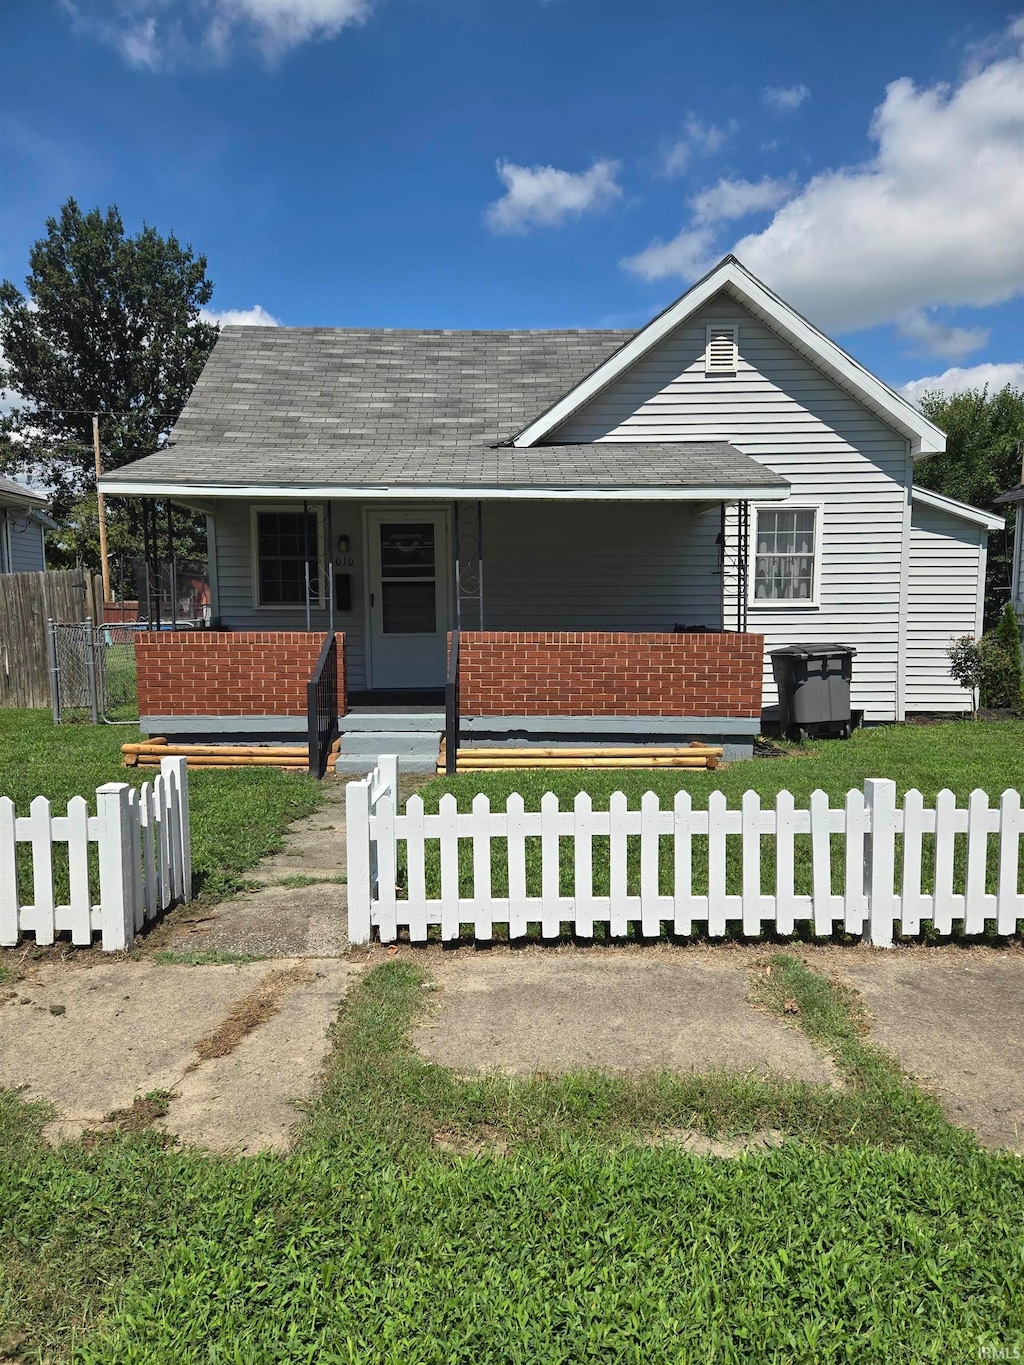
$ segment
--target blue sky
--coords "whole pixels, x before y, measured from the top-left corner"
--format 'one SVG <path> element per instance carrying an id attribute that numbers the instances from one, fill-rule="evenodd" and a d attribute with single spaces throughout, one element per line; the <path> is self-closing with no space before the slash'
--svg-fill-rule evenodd
<path id="1" fill-rule="evenodd" d="M 68 194 L 85 206 L 118 204 L 131 230 L 146 220 L 207 254 L 217 312 L 260 309 L 282 324 L 471 327 L 639 326 L 736 243 L 746 264 L 894 386 L 942 375 L 950 388 L 975 380 L 1024 382 L 1024 24 L 1013 10 L 989 0 L 706 4 L 672 0 L 9 0 L 4 8 L 5 76 L 0 115 L 3 209 L 0 273 L 21 283 L 29 246 Z"/>

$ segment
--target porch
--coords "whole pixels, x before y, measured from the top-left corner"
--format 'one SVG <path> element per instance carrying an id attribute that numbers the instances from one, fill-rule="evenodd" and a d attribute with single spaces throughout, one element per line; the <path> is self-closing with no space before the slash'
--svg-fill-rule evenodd
<path id="1" fill-rule="evenodd" d="M 380 752 L 398 752 L 408 771 L 434 771 L 443 735 L 450 756 L 462 745 L 563 747 L 684 745 L 696 741 L 722 747 L 726 759 L 748 756 L 760 726 L 762 636 L 735 632 L 462 631 L 449 633 L 445 691 L 422 694 L 423 701 L 366 704 L 366 694 L 348 689 L 347 636 L 336 632 L 338 724 L 343 739 L 338 772 L 368 771 Z M 307 685 L 331 633 L 267 631 L 141 632 L 136 646 L 140 725 L 145 733 L 187 742 L 221 739 L 241 743 L 293 742 L 310 731 Z"/>
<path id="2" fill-rule="evenodd" d="M 146 732 L 203 740 L 215 733 L 243 742 L 294 740 L 306 724 L 303 687 L 325 635 L 337 635 L 342 748 L 338 771 L 364 773 L 381 753 L 397 753 L 409 771 L 434 771 L 443 733 L 448 757 L 461 745 L 569 748 L 711 744 L 731 759 L 749 755 L 760 726 L 764 636 L 747 632 L 748 501 L 702 486 L 632 495 L 623 489 L 587 497 L 513 495 L 441 500 L 424 492 L 386 500 L 222 497 L 208 502 L 213 630 L 147 638 L 139 671 L 140 715 Z M 786 485 L 772 483 L 763 492 L 773 502 L 785 496 Z"/>

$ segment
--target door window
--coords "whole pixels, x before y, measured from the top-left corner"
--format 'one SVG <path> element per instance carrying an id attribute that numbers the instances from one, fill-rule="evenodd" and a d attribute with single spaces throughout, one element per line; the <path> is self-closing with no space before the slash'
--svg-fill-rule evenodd
<path id="1" fill-rule="evenodd" d="M 381 627 L 383 634 L 435 634 L 437 630 L 436 607 L 436 563 L 435 526 L 433 522 L 380 523 Z"/>

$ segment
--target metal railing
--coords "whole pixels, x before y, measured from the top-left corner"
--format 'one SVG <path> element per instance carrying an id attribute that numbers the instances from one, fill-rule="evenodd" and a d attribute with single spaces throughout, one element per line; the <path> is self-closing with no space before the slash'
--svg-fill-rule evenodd
<path id="1" fill-rule="evenodd" d="M 459 687 L 459 653 L 460 631 L 452 630 L 450 637 L 445 689 L 445 762 L 446 774 L 453 775 L 457 770 L 457 757 L 460 740 Z"/>
<path id="2" fill-rule="evenodd" d="M 338 733 L 338 649 L 336 632 L 330 631 L 326 637 L 313 673 L 307 684 L 308 746 L 310 774 L 318 779 L 324 777 L 330 749 Z"/>

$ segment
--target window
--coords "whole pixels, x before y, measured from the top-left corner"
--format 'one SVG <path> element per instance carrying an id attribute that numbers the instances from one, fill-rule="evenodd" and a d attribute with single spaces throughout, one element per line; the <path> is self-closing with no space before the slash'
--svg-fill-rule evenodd
<path id="1" fill-rule="evenodd" d="M 754 527 L 751 575 L 753 605 L 815 605 L 817 598 L 817 570 L 819 554 L 819 509 L 814 506 L 754 508 Z"/>
<path id="2" fill-rule="evenodd" d="M 436 600 L 435 526 L 432 522 L 380 523 L 380 547 L 382 634 L 433 634 L 437 631 Z"/>
<path id="3" fill-rule="evenodd" d="M 735 374 L 737 369 L 738 329 L 737 324 L 708 324 L 706 331 L 705 374 L 722 373 Z"/>
<path id="4" fill-rule="evenodd" d="M 307 562 L 311 601 L 320 604 L 319 569 L 320 527 L 316 512 L 281 511 L 260 511 L 256 513 L 256 536 L 258 560 L 258 598 L 260 606 L 304 606 L 306 600 Z"/>

